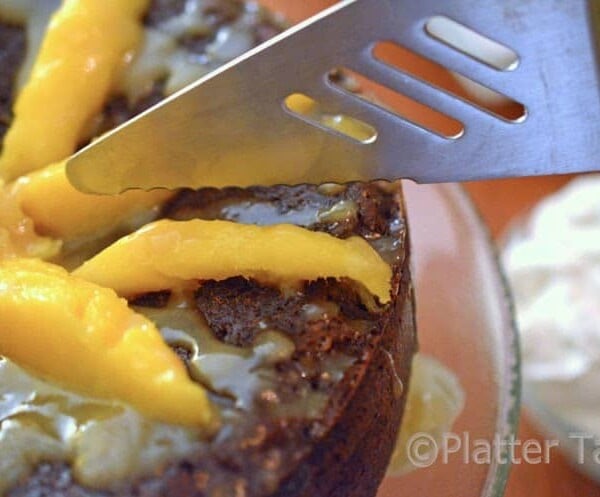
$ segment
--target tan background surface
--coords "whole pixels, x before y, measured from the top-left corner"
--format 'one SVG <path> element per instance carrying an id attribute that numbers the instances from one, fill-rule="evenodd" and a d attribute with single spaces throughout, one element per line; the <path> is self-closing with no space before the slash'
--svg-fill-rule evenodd
<path id="1" fill-rule="evenodd" d="M 503 180 L 472 183 L 465 186 L 471 195 L 494 236 L 498 238 L 512 220 L 524 213 L 542 197 L 558 189 L 568 181 L 569 177 L 546 177 L 515 180 Z M 600 497 L 600 487 L 579 474 L 567 464 L 560 454 L 556 453 L 549 464 L 535 465 L 517 465 L 513 466 L 505 497 Z M 259 0 L 264 4 L 277 11 L 283 12 L 291 21 L 298 21 L 317 12 L 325 6 L 334 4 L 337 0 Z M 537 439 L 542 440 L 541 435 L 523 413 L 519 433 L 519 440 Z"/>

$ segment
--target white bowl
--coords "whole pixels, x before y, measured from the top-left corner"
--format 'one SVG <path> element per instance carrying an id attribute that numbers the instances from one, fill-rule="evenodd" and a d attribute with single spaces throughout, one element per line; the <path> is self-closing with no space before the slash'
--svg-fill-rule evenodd
<path id="1" fill-rule="evenodd" d="M 598 224 L 600 175 L 590 174 L 572 179 L 562 190 L 545 198 L 508 229 L 504 248 L 504 257 L 508 274 L 515 289 L 516 306 L 520 314 L 523 333 L 523 403 L 530 417 L 544 435 L 547 443 L 551 443 L 561 450 L 575 469 L 600 483 L 600 419 L 598 415 L 600 377 L 597 358 L 598 312 L 598 285 L 594 279 L 598 269 Z"/>

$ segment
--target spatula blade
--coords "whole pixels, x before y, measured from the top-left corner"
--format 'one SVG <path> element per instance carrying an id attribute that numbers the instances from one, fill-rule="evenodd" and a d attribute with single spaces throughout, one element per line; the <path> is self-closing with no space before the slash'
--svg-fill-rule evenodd
<path id="1" fill-rule="evenodd" d="M 596 52 L 598 18 L 585 0 L 562 2 L 529 2 L 519 7 L 519 22 L 509 22 L 502 16 L 503 2 L 484 0 L 478 2 L 446 1 L 442 8 L 437 0 L 410 2 L 375 0 L 345 0 L 219 69 L 90 145 L 68 160 L 67 173 L 72 183 L 83 191 L 112 194 L 131 188 L 271 185 L 407 178 L 422 182 L 440 182 L 600 170 L 600 100 Z M 371 53 L 374 42 L 390 39 L 418 52 L 428 48 L 432 59 L 455 70 L 470 69 L 490 88 L 496 77 L 502 91 L 528 107 L 528 117 L 520 122 L 504 122 L 401 72 L 392 75 Z M 387 84 L 417 100 L 430 103 L 465 123 L 465 134 L 458 140 L 449 140 L 432 134 L 375 105 L 347 95 L 327 82 L 328 71 L 338 66 L 358 67 L 366 73 L 385 76 Z M 469 26 L 496 28 L 501 40 L 508 40 L 521 59 L 517 70 L 502 73 L 469 60 L 465 55 L 445 48 L 425 34 L 424 23 L 434 13 L 444 12 Z M 292 93 L 304 93 L 322 102 L 330 114 L 348 114 L 376 128 L 377 138 L 364 144 L 322 127 L 313 126 L 284 110 L 283 101 Z"/>

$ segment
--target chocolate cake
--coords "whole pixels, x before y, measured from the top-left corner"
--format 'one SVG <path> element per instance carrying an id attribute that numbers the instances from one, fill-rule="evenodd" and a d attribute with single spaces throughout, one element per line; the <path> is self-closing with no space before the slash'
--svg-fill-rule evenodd
<path id="1" fill-rule="evenodd" d="M 22 28 L 5 24 L 0 21 L 0 144 L 5 133 L 11 121 L 11 110 L 13 99 L 16 76 L 19 67 L 25 56 L 26 43 L 24 30 Z"/>
<path id="2" fill-rule="evenodd" d="M 400 184 L 376 183 L 369 184 L 181 190 L 162 207 L 161 217 L 175 220 L 220 219 L 256 224 L 291 223 L 342 238 L 358 235 L 366 239 L 393 268 L 391 303 L 383 305 L 356 281 L 321 279 L 286 288 L 271 286 L 237 276 L 223 281 L 200 281 L 187 298 L 186 312 L 208 329 L 212 347 L 246 359 L 233 363 L 244 367 L 228 371 L 218 382 L 204 371 L 198 370 L 198 346 L 205 338 L 170 322 L 179 297 L 169 289 L 132 298 L 129 305 L 157 322 L 167 341 L 186 364 L 192 377 L 206 386 L 222 415 L 222 427 L 212 440 L 202 440 L 200 449 L 191 456 L 174 460 L 142 478 L 119 482 L 107 489 L 92 489 L 79 485 L 69 465 L 49 461 L 38 465 L 30 475 L 6 493 L 10 497 L 97 497 L 104 496 L 185 497 L 374 497 L 386 469 L 400 424 L 416 342 L 406 220 Z M 0 133 L 9 120 L 14 77 L 24 50 L 24 37 L 20 28 L 0 24 Z M 239 1 L 209 1 L 215 28 L 209 35 L 178 40 L 187 50 L 202 54 L 218 27 L 233 23 L 247 7 Z M 98 130 L 109 128 L 162 98 L 165 80 L 155 82 L 151 92 L 132 106 L 123 96 L 107 103 Z M 154 0 L 145 22 L 155 26 L 181 13 L 186 1 Z M 278 24 L 268 17 L 256 15 L 254 44 L 276 33 Z M 272 351 L 256 360 L 258 347 L 267 344 Z M 262 342 L 269 332 L 273 342 Z"/>

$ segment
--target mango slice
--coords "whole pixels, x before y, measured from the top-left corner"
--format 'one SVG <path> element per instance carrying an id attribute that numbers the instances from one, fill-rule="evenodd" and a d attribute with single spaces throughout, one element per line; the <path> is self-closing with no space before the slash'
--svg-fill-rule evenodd
<path id="1" fill-rule="evenodd" d="M 62 245 L 61 241 L 39 235 L 36 231 L 33 220 L 25 215 L 11 190 L 4 188 L 0 180 L 0 261 L 5 259 L 19 257 L 35 257 L 43 259 L 50 259 L 58 254 Z"/>
<path id="2" fill-rule="evenodd" d="M 9 181 L 20 175 L 66 158 L 75 150 L 84 128 L 100 110 L 126 60 L 130 59 L 142 36 L 142 27 L 140 20 L 148 5 L 148 0 L 65 0 L 52 19 L 28 81 L 18 96 L 14 109 L 15 119 L 5 138 L 3 153 L 0 159 L 0 176 Z"/>
<path id="3" fill-rule="evenodd" d="M 116 400 L 129 404 L 151 419 L 196 427 L 211 432 L 217 427 L 218 418 L 203 388 L 190 380 L 185 367 L 174 353 L 163 341 L 155 326 L 144 317 L 134 312 L 112 291 L 74 277 L 60 267 L 29 258 L 0 262 L 0 353 L 31 372 L 74 391 L 93 397 Z"/>
<path id="4" fill-rule="evenodd" d="M 75 189 L 69 182 L 66 176 L 64 162 L 59 162 L 20 178 L 15 182 L 13 190 L 24 213 L 33 219 L 37 230 L 46 235 L 65 240 L 83 237 L 99 236 L 128 222 L 135 223 L 136 219 L 150 217 L 159 207 L 173 193 L 165 190 L 156 190 L 151 192 L 131 191 L 116 196 L 105 196 L 84 194 Z"/>
<path id="5" fill-rule="evenodd" d="M 390 301 L 391 268 L 364 239 L 357 237 L 342 240 L 325 233 L 314 232 L 292 225 L 256 226 L 224 221 L 191 220 L 182 222 L 163 220 L 148 225 L 112 245 L 85 263 L 73 273 L 77 276 L 102 286 L 115 289 L 120 295 L 131 296 L 146 292 L 179 287 L 184 281 L 209 279 L 222 280 L 236 275 L 276 284 L 315 279 L 322 277 L 347 278 L 360 282 L 384 303 Z"/>

